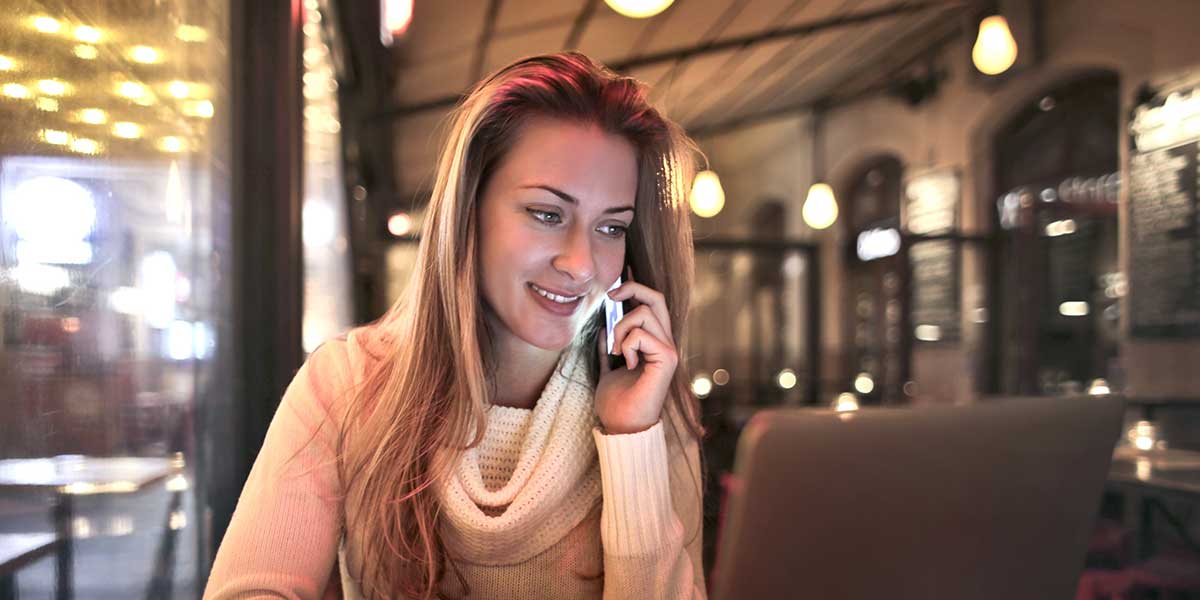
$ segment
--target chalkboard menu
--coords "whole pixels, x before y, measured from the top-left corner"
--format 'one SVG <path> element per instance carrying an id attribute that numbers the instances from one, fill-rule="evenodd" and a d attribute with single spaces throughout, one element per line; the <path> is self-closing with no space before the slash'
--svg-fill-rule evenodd
<path id="1" fill-rule="evenodd" d="M 1131 335 L 1139 337 L 1200 337 L 1200 216 L 1197 212 L 1198 156 L 1200 147 L 1200 87 L 1193 87 L 1162 94 L 1136 108 L 1130 126 L 1133 145 L 1130 161 L 1129 213 L 1130 243 L 1129 291 Z"/>
<path id="2" fill-rule="evenodd" d="M 909 249 L 911 272 L 911 321 L 915 340 L 923 342 L 957 341 L 960 337 L 959 273 L 960 251 L 955 241 L 945 240 L 921 241 L 917 238 Z M 939 169 L 923 172 L 909 178 L 904 186 L 903 215 L 904 227 L 907 233 L 915 235 L 942 235 L 954 233 L 956 229 L 960 190 L 960 181 L 957 172 L 951 169 Z"/>

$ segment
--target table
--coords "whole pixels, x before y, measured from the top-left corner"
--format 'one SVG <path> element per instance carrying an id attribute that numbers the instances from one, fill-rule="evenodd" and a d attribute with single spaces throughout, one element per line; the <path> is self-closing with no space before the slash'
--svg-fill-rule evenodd
<path id="1" fill-rule="evenodd" d="M 80 495 L 126 493 L 136 492 L 150 485 L 161 482 L 181 470 L 183 464 L 181 454 L 173 458 L 161 457 L 91 457 L 76 455 L 62 455 L 48 458 L 14 459 L 0 460 L 0 490 L 47 491 L 54 493 L 55 499 L 53 514 L 57 536 L 56 587 L 58 600 L 68 600 L 73 597 L 73 540 L 74 497 Z M 183 490 L 176 490 L 172 502 L 177 503 Z M 168 527 L 168 536 L 174 533 Z"/>
<path id="2" fill-rule="evenodd" d="M 1137 523 L 1138 530 L 1135 546 L 1136 557 L 1141 559 L 1147 556 L 1152 545 L 1152 521 L 1155 509 L 1159 511 L 1187 544 L 1196 552 L 1200 553 L 1200 546 L 1191 537 L 1185 524 L 1167 509 L 1160 500 L 1176 500 L 1194 503 L 1200 501 L 1200 452 L 1173 449 L 1141 451 L 1133 447 L 1124 446 L 1117 448 L 1114 452 L 1106 486 L 1109 490 L 1124 494 L 1132 502 L 1126 502 L 1126 523 Z"/>
<path id="3" fill-rule="evenodd" d="M 7 600 L 17 598 L 17 592 L 15 574 L 23 567 L 49 554 L 54 548 L 56 544 L 56 537 L 51 534 L 0 534 L 0 598 Z"/>

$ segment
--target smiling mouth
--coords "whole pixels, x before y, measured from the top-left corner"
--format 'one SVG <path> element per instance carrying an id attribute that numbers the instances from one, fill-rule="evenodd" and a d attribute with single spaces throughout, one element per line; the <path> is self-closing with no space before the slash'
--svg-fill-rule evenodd
<path id="1" fill-rule="evenodd" d="M 538 294 L 545 298 L 557 303 L 567 305 L 574 303 L 583 297 L 583 295 L 571 296 L 563 296 L 552 293 L 541 288 L 535 284 L 529 283 L 530 287 Z"/>

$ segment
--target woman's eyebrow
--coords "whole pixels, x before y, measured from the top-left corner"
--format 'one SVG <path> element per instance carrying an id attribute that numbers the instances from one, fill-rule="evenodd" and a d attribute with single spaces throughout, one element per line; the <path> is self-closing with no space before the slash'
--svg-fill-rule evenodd
<path id="1" fill-rule="evenodd" d="M 548 185 L 542 184 L 521 185 L 519 189 L 539 189 L 550 192 L 566 202 L 577 205 L 579 204 L 578 199 L 571 195 L 563 191 Z M 616 213 L 628 211 L 634 213 L 634 207 L 630 205 L 625 206 L 611 207 L 603 211 L 604 214 Z"/>

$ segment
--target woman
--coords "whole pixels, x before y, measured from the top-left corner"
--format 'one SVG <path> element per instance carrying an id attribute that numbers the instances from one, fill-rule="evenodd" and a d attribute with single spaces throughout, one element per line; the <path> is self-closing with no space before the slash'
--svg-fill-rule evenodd
<path id="1" fill-rule="evenodd" d="M 686 382 L 680 349 L 692 275 L 691 233 L 684 197 L 693 147 L 680 130 L 649 105 L 642 85 L 604 69 L 579 53 L 522 59 L 481 82 L 459 108 L 441 158 L 412 281 L 389 315 L 315 351 L 291 383 L 269 430 L 215 561 L 205 598 L 281 597 L 414 598 L 704 598 L 701 558 L 701 476 L 698 412 Z M 609 295 L 632 308 L 614 330 L 613 347 L 627 365 L 611 367 L 601 324 L 603 297 L 624 272 L 624 283 Z"/>

